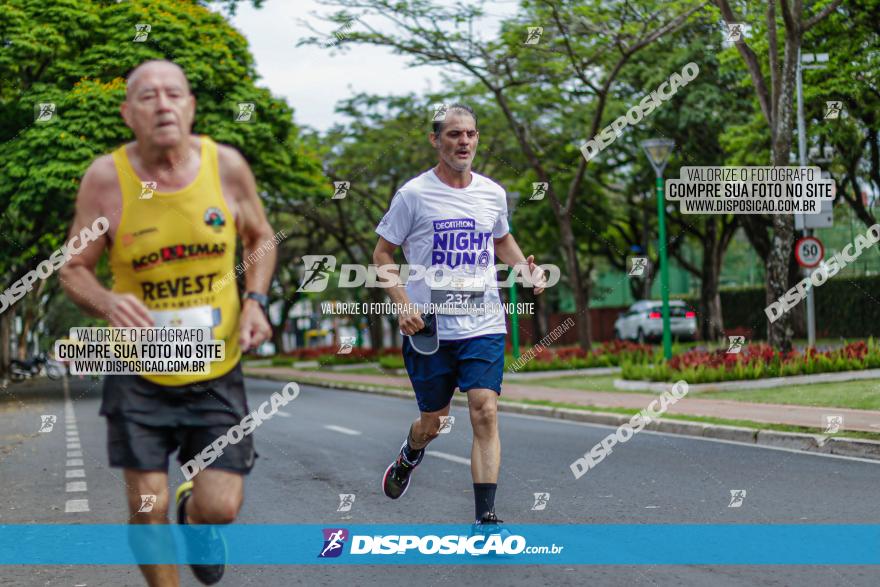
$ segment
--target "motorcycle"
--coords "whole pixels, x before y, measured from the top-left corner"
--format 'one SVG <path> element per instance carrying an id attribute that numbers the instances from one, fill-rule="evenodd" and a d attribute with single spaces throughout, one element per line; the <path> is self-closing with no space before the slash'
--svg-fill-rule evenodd
<path id="1" fill-rule="evenodd" d="M 55 380 L 59 379 L 64 376 L 66 369 L 62 364 L 50 359 L 44 353 L 23 361 L 12 358 L 10 366 L 10 376 L 13 381 L 22 381 L 29 378 L 37 376 L 44 372 L 48 378 Z"/>

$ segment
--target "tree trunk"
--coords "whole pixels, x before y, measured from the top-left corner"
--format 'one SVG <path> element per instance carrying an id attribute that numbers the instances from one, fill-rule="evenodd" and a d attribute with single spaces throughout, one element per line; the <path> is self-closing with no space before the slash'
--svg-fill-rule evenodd
<path id="1" fill-rule="evenodd" d="M 22 317 L 22 327 L 17 338 L 17 351 L 16 355 L 19 360 L 26 360 L 28 353 L 28 336 L 31 326 L 33 317 L 31 312 L 25 311 Z"/>
<path id="2" fill-rule="evenodd" d="M 380 350 L 384 348 L 384 338 L 383 317 L 380 315 L 374 317 L 366 316 L 370 337 L 371 347 L 376 350 Z M 367 288 L 369 301 L 375 304 L 379 304 L 385 301 L 386 297 L 385 290 L 378 288 Z"/>
<path id="3" fill-rule="evenodd" d="M 10 310 L 0 314 L 0 379 L 4 378 L 8 375 L 11 358 L 10 354 L 11 342 L 11 328 L 14 312 Z"/>
<path id="4" fill-rule="evenodd" d="M 390 334 L 391 346 L 396 348 L 402 346 L 399 329 L 399 325 L 397 319 L 393 316 L 388 316 L 388 322 L 390 326 Z"/>
<path id="5" fill-rule="evenodd" d="M 288 323 L 288 315 L 295 302 L 285 299 L 282 305 L 280 324 L 271 324 L 273 332 L 272 335 L 272 341 L 275 347 L 276 355 L 285 352 L 284 337 L 285 330 Z"/>
<path id="6" fill-rule="evenodd" d="M 546 292 L 540 295 L 533 296 L 535 306 L 534 307 L 535 312 L 533 322 L 533 336 L 530 344 L 535 344 L 543 338 L 547 334 L 549 326 L 549 304 L 546 298 Z"/>
<path id="7" fill-rule="evenodd" d="M 792 35 L 786 39 L 780 91 L 777 101 L 777 118 L 771 122 L 772 138 L 772 157 L 774 166 L 788 166 L 792 142 L 794 114 L 794 91 L 798 52 L 801 42 L 800 31 L 787 31 L 787 35 Z M 773 229 L 772 246 L 766 262 L 766 301 L 768 305 L 781 297 L 789 288 L 789 262 L 792 254 L 794 230 L 792 215 L 774 214 L 772 218 Z M 793 330 L 791 313 L 787 312 L 774 322 L 768 322 L 768 341 L 770 345 L 782 352 L 789 352 L 792 347 Z"/>
<path id="8" fill-rule="evenodd" d="M 581 348 L 585 350 L 591 350 L 591 320 L 589 310 L 589 274 L 582 285 L 581 278 L 576 252 L 576 246 L 569 215 L 557 215 L 562 235 L 562 247 L 565 254 L 565 259 L 571 287 L 575 303 L 575 317 L 578 341 Z"/>
<path id="9" fill-rule="evenodd" d="M 706 341 L 713 341 L 722 340 L 724 336 L 723 316 L 719 288 L 719 282 L 723 252 L 720 245 L 716 239 L 713 228 L 711 238 L 707 237 L 704 241 L 703 256 L 701 271 L 700 320 L 700 334 L 702 339 Z M 714 220 L 707 224 L 715 225 Z"/>

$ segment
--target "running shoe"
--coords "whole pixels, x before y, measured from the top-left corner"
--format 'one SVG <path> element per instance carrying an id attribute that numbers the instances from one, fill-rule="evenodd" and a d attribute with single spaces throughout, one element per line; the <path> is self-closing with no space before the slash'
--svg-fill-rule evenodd
<path id="1" fill-rule="evenodd" d="M 397 499 L 406 493 L 410 482 L 410 477 L 413 471 L 421 461 L 424 455 L 424 449 L 415 463 L 410 462 L 404 455 L 404 450 L 406 446 L 406 442 L 404 442 L 396 459 L 388 466 L 383 477 L 382 484 L 383 493 L 388 497 L 392 499 Z"/>
<path id="2" fill-rule="evenodd" d="M 214 560 L 222 559 L 224 563 L 214 564 L 189 564 L 196 578 L 204 585 L 212 585 L 217 583 L 222 579 L 225 569 L 225 562 L 228 558 L 227 547 L 223 537 L 214 526 L 208 525 L 203 526 L 193 524 L 185 534 L 187 551 L 190 556 L 194 557 L 196 552 L 200 554 L 207 553 Z M 179 486 L 176 491 L 177 516 L 180 525 L 188 524 L 186 520 L 185 506 L 192 493 L 193 481 L 186 481 Z"/>
<path id="3" fill-rule="evenodd" d="M 502 527 L 503 521 L 499 519 L 494 511 L 490 511 L 483 515 L 480 520 L 476 520 L 471 529 L 471 536 L 480 535 L 488 536 L 494 534 L 500 534 L 504 539 L 512 534 L 506 528 Z"/>

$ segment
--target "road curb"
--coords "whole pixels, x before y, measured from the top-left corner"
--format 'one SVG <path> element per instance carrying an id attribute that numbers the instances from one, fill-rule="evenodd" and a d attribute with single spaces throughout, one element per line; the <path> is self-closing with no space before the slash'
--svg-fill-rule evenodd
<path id="1" fill-rule="evenodd" d="M 770 447 L 791 449 L 806 453 L 818 453 L 865 458 L 880 461 L 880 441 L 847 438 L 711 424 L 699 422 L 660 418 L 645 426 L 645 430 L 688 436 L 724 440 Z M 520 402 L 503 400 L 499 404 L 499 410 L 503 412 L 546 417 L 579 422 L 612 426 L 619 426 L 631 420 L 632 416 L 612 413 L 528 404 Z M 375 394 L 390 397 L 414 399 L 414 392 L 385 387 L 344 382 L 334 382 L 300 378 L 292 379 L 305 385 Z M 245 371 L 246 376 L 263 379 L 288 382 L 292 378 L 271 374 L 251 374 Z M 457 394 L 453 399 L 454 405 L 467 406 L 467 399 Z"/>

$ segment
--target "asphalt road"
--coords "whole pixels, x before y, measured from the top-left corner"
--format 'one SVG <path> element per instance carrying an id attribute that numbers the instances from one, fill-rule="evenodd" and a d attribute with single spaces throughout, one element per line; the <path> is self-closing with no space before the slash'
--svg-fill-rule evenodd
<path id="1" fill-rule="evenodd" d="M 500 419 L 504 458 L 496 505 L 500 517 L 509 523 L 630 524 L 669 523 L 880 523 L 880 464 L 646 432 L 621 445 L 585 477 L 575 481 L 568 465 L 613 430 L 608 427 L 505 414 Z M 304 386 L 300 396 L 254 432 L 260 457 L 246 483 L 246 497 L 239 524 L 468 523 L 472 516 L 472 492 L 468 460 L 472 438 L 466 410 L 454 408 L 455 426 L 434 442 L 407 495 L 397 502 L 386 499 L 378 488 L 383 471 L 393 458 L 417 409 L 413 401 Z M 98 416 L 100 381 L 73 379 L 69 390 L 76 426 L 65 422 L 65 402 L 61 382 L 28 382 L 0 390 L 0 523 L 125 523 L 127 519 L 120 471 L 107 466 L 105 421 Z M 293 585 L 480 585 L 665 585 L 686 586 L 805 585 L 877 586 L 880 582 L 880 567 L 610 566 L 437 566 L 426 567 L 356 566 L 321 567 L 297 566 L 230 566 L 222 585 L 271 587 Z M 101 566 L 14 567 L 0 567 L 0 585 L 119 586 L 144 584 L 136 567 Z M 284 386 L 279 382 L 247 380 L 252 409 Z M 341 492 L 357 496 L 350 512 L 337 512 Z M 747 490 L 741 507 L 728 508 L 732 489 Z M 42 415 L 57 415 L 52 432 L 38 432 Z M 551 494 L 543 511 L 532 510 L 537 491 Z M 186 568 L 181 569 L 181 585 L 198 585 Z M 171 488 L 184 480 L 177 467 L 171 467 Z"/>

